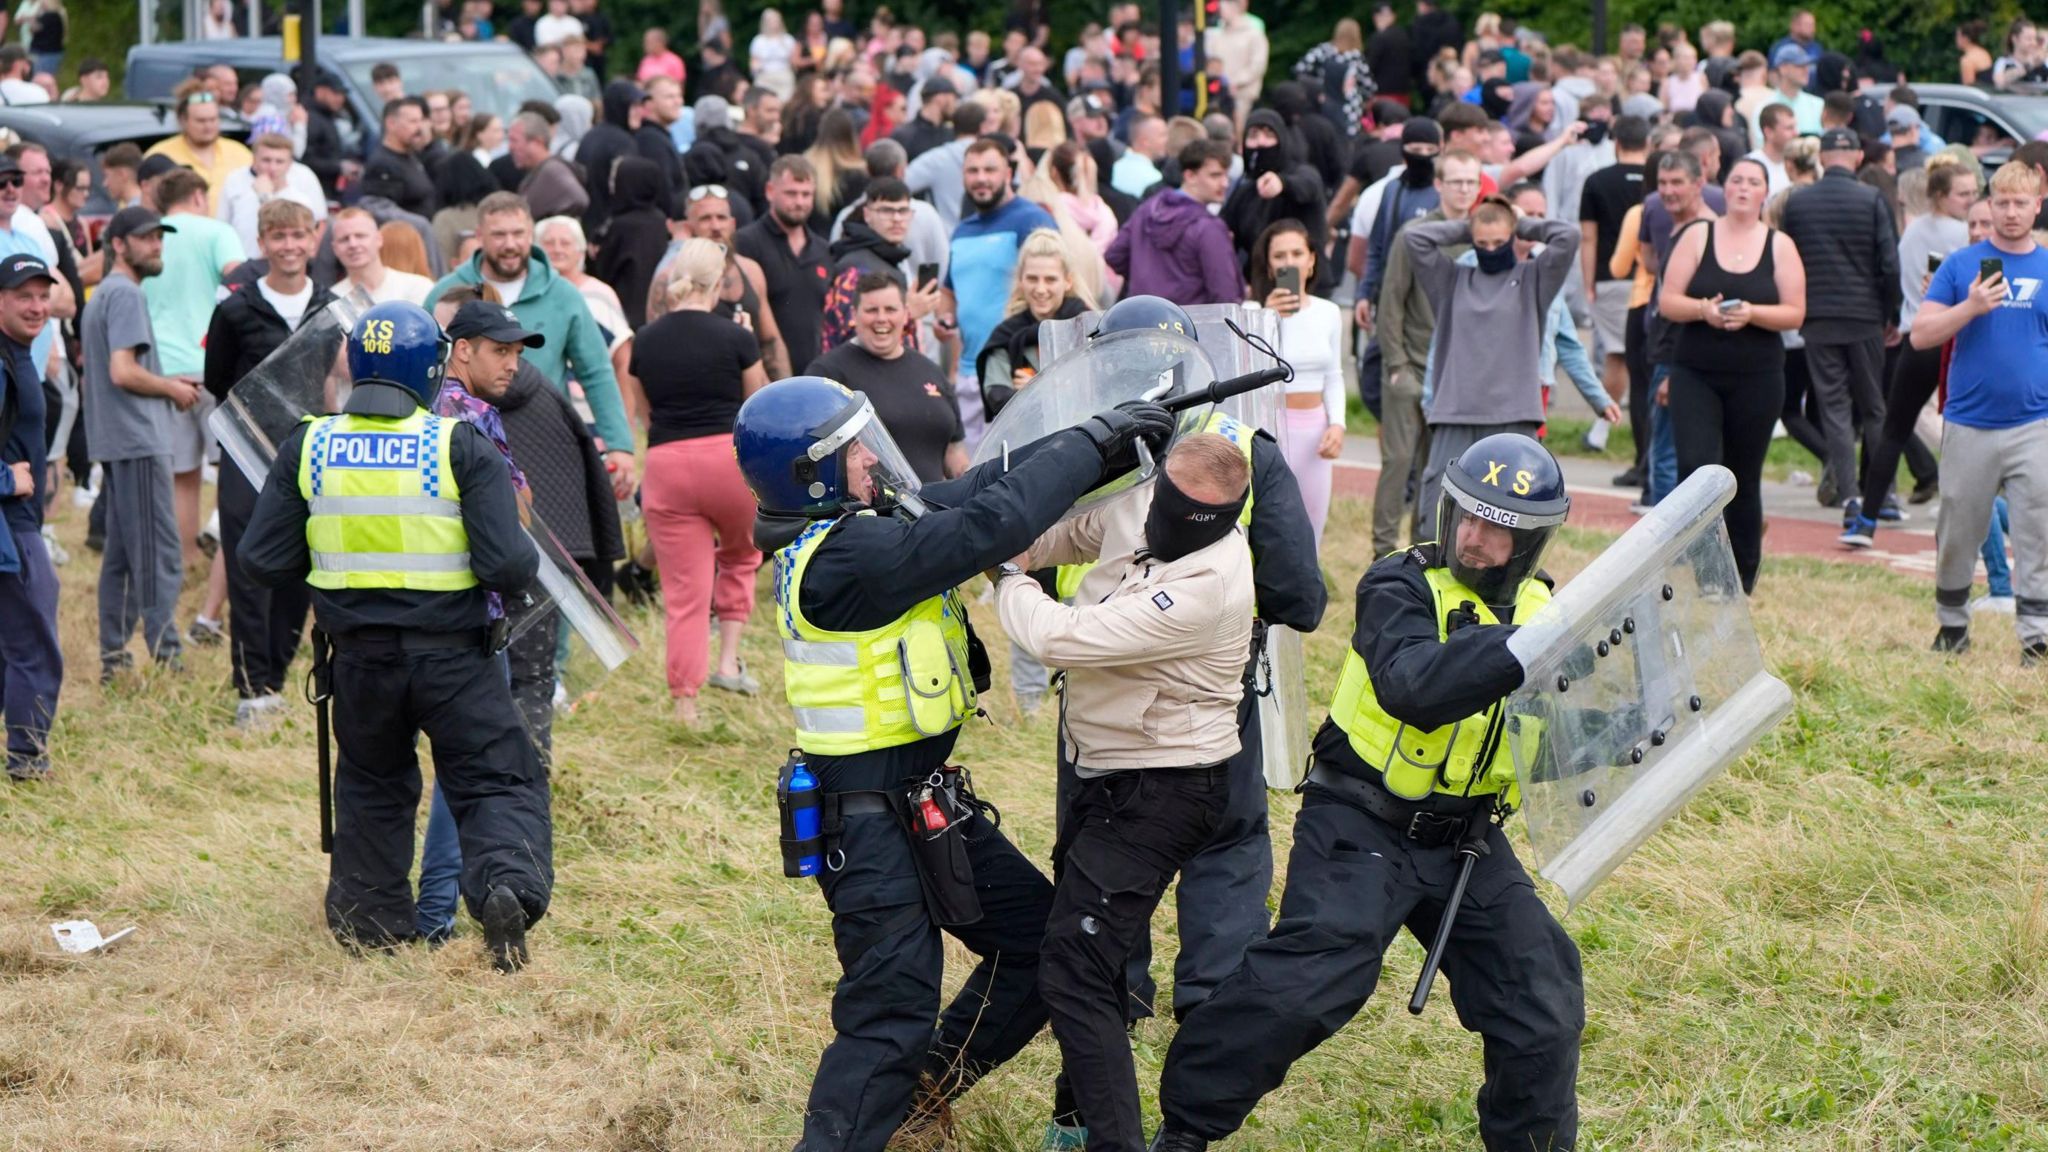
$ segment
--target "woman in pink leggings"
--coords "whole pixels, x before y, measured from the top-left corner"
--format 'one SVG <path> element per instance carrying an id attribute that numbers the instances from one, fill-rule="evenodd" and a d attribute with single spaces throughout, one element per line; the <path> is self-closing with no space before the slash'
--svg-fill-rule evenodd
<path id="1" fill-rule="evenodd" d="M 1335 459 L 1341 454 L 1345 428 L 1345 389 L 1342 370 L 1342 314 L 1333 301 L 1306 293 L 1316 277 L 1316 257 L 1304 226 L 1292 219 L 1275 222 L 1259 237 L 1252 255 L 1253 301 L 1280 313 L 1278 351 L 1295 369 L 1295 378 L 1287 384 L 1283 454 L 1297 481 L 1320 548 L 1331 496 Z M 1280 285 L 1283 275 L 1302 288 L 1298 291 Z M 1293 280 L 1287 269 L 1298 271 L 1299 281 Z"/>
<path id="2" fill-rule="evenodd" d="M 736 465 L 731 435 L 735 414 L 746 397 L 767 384 L 757 339 L 749 328 L 713 313 L 725 257 L 719 245 L 700 239 L 687 241 L 672 264 L 666 289 L 673 310 L 642 329 L 634 342 L 631 369 L 641 382 L 650 411 L 649 452 L 640 496 L 660 575 L 666 618 L 667 676 L 679 723 L 693 728 L 698 721 L 697 694 L 704 684 L 749 695 L 761 689 L 739 661 L 740 636 L 753 607 L 755 576 L 763 558 L 750 542 L 755 505 Z M 720 622 L 717 672 L 709 674 L 709 617 L 714 610 Z"/>

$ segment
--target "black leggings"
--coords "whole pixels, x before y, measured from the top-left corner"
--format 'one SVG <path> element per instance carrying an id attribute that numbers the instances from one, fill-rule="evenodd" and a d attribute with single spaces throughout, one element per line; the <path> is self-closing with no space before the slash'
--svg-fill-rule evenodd
<path id="1" fill-rule="evenodd" d="M 1879 442 L 1869 452 L 1863 484 L 1863 515 L 1874 520 L 1896 478 L 1900 458 L 1919 445 L 1915 427 L 1918 415 L 1938 387 L 1940 378 L 1941 348 L 1918 350 L 1908 347 L 1899 354 L 1886 399 L 1886 411 Z M 1924 483 L 1928 476 L 1917 462 L 1911 460 L 1916 478 Z"/>
<path id="2" fill-rule="evenodd" d="M 1670 377 L 1669 407 L 1681 482 L 1702 466 L 1721 463 L 1735 474 L 1737 492 L 1723 514 L 1744 592 L 1753 591 L 1760 563 L 1763 517 L 1760 485 L 1763 465 L 1782 406 L 1785 384 L 1782 366 L 1723 373 L 1676 363 Z"/>
<path id="3" fill-rule="evenodd" d="M 1647 306 L 1629 308 L 1625 323 L 1624 361 L 1629 379 L 1628 414 L 1635 447 L 1635 469 L 1647 474 L 1649 449 L 1651 444 L 1651 366 L 1648 359 L 1645 327 Z"/>

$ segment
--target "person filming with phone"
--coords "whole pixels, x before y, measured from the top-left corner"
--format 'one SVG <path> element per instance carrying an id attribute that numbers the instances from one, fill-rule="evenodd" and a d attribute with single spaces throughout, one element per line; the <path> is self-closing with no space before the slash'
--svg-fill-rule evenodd
<path id="1" fill-rule="evenodd" d="M 1934 274 L 1909 336 L 1913 349 L 1934 349 L 1953 339 L 1940 459 L 1941 506 L 1937 521 L 1936 651 L 1958 653 L 1968 648 L 1969 594 L 1980 543 L 2001 485 L 2008 501 L 2015 559 L 2018 634 L 2022 667 L 2035 666 L 2048 654 L 2048 400 L 2048 308 L 2039 297 L 2048 276 L 2048 259 L 2030 233 L 2044 189 L 2039 171 L 2024 163 L 2001 166 L 1990 180 L 1991 236 L 1948 255 Z"/>

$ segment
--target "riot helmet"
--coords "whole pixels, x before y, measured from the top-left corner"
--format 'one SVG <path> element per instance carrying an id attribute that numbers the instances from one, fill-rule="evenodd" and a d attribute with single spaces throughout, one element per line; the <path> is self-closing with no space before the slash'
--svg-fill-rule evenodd
<path id="1" fill-rule="evenodd" d="M 1545 550 L 1568 514 L 1570 502 L 1558 464 L 1548 451 L 1533 438 L 1515 433 L 1502 433 L 1479 439 L 1446 467 L 1437 515 L 1439 562 L 1460 582 L 1493 607 L 1512 604 L 1523 581 L 1536 573 Z"/>
<path id="2" fill-rule="evenodd" d="M 1176 332 L 1191 339 L 1198 339 L 1195 322 L 1180 305 L 1158 296 L 1140 295 L 1125 298 L 1110 307 L 1101 317 L 1091 337 L 1096 338 L 1123 331 L 1142 330 L 1160 330 Z"/>
<path id="3" fill-rule="evenodd" d="M 734 450 L 740 469 L 764 516 L 798 519 L 828 518 L 861 508 L 887 509 L 901 507 L 915 516 L 924 511 L 918 478 L 865 395 L 824 377 L 802 375 L 774 382 L 744 401 L 734 421 Z"/>
<path id="4" fill-rule="evenodd" d="M 412 394 L 421 405 L 432 405 L 442 386 L 443 373 L 451 345 L 431 314 L 417 305 L 403 301 L 390 301 L 373 306 L 360 317 L 348 339 L 347 360 L 351 379 L 355 384 L 380 383 L 396 386 Z"/>

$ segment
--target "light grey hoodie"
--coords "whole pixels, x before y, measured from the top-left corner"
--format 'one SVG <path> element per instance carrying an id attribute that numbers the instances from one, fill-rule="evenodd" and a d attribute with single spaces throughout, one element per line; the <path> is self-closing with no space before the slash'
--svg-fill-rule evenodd
<path id="1" fill-rule="evenodd" d="M 1575 225 L 1545 218 L 1524 218 L 1517 227 L 1517 237 L 1545 245 L 1541 251 L 1506 272 L 1492 275 L 1456 264 L 1447 248 L 1472 244 L 1469 220 L 1412 223 L 1401 231 L 1418 282 L 1427 293 L 1437 318 L 1430 359 L 1432 400 L 1425 414 L 1429 425 L 1539 423 L 1544 419 L 1540 386 L 1535 385 L 1540 361 L 1544 322 L 1550 304 L 1576 266 L 1580 232 Z"/>

